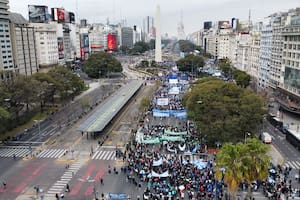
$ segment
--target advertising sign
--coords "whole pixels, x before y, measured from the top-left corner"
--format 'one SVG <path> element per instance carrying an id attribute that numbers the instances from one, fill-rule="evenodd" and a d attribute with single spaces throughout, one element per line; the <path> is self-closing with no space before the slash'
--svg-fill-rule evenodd
<path id="1" fill-rule="evenodd" d="M 52 15 L 53 22 L 54 21 L 58 21 L 56 22 L 61 23 L 65 22 L 66 18 L 65 17 L 65 10 L 60 8 L 53 8 L 51 9 Z"/>
<path id="2" fill-rule="evenodd" d="M 113 51 L 111 50 L 115 50 L 117 49 L 117 45 L 116 36 L 115 34 L 108 34 L 107 37 L 107 46 L 108 50 Z"/>
<path id="3" fill-rule="evenodd" d="M 63 38 L 62 37 L 58 37 L 57 39 L 58 43 L 58 51 L 59 59 L 63 59 L 64 57 L 64 47 Z"/>
<path id="4" fill-rule="evenodd" d="M 49 17 L 48 8 L 47 6 L 35 5 L 28 5 L 29 19 L 30 22 L 35 23 L 45 23 L 49 21 Z"/>

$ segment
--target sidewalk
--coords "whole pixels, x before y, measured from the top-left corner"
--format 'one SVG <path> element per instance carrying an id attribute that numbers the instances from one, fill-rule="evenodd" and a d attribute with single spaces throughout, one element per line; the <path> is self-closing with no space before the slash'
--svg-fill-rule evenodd
<path id="1" fill-rule="evenodd" d="M 269 154 L 271 157 L 272 162 L 275 166 L 280 165 L 282 166 L 283 165 L 285 160 L 284 159 L 284 158 L 279 151 L 274 145 L 270 145 L 270 149 Z"/>

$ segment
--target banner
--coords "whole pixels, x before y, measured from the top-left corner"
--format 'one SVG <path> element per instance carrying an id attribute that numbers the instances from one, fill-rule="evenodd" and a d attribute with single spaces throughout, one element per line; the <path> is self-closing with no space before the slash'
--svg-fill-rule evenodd
<path id="1" fill-rule="evenodd" d="M 153 166 L 159 166 L 163 164 L 163 159 L 161 158 L 158 160 L 153 160 Z"/>
<path id="2" fill-rule="evenodd" d="M 167 110 L 163 110 L 153 109 L 153 116 L 156 117 L 169 117 L 170 115 L 169 111 Z"/>
<path id="3" fill-rule="evenodd" d="M 148 176 L 148 178 L 152 177 L 156 177 L 163 178 L 169 177 L 169 175 L 168 171 L 165 172 L 161 174 L 155 173 L 157 172 L 152 171 Z"/>
<path id="4" fill-rule="evenodd" d="M 172 87 L 169 91 L 168 93 L 170 94 L 174 94 L 175 95 L 179 94 L 180 90 L 179 87 Z"/>
<path id="5" fill-rule="evenodd" d="M 170 135 L 187 135 L 188 132 L 186 131 L 177 132 L 171 131 L 167 129 L 165 129 L 164 132 L 165 134 Z"/>
<path id="6" fill-rule="evenodd" d="M 169 103 L 169 99 L 167 98 L 158 98 L 157 101 L 157 105 L 162 106 L 170 104 Z"/>

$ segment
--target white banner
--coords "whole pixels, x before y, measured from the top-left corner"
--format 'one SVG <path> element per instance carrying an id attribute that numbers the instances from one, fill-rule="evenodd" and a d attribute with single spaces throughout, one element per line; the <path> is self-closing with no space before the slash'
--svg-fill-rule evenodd
<path id="1" fill-rule="evenodd" d="M 161 158 L 158 160 L 153 160 L 153 166 L 158 166 L 162 165 L 163 161 L 163 159 Z"/>
<path id="2" fill-rule="evenodd" d="M 169 84 L 177 84 L 178 83 L 178 79 L 169 79 Z"/>
<path id="3" fill-rule="evenodd" d="M 174 94 L 175 95 L 179 94 L 180 90 L 179 87 L 172 87 L 169 91 L 168 93 L 170 94 Z"/>
<path id="4" fill-rule="evenodd" d="M 168 105 L 169 103 L 169 99 L 167 98 L 158 98 L 157 101 L 157 105 L 164 106 L 164 105 Z"/>

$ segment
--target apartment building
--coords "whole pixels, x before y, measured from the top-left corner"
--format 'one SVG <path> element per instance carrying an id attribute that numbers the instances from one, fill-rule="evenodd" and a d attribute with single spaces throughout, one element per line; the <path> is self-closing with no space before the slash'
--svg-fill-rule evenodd
<path id="1" fill-rule="evenodd" d="M 14 56 L 13 56 L 15 67 L 16 72 L 28 76 L 38 72 L 38 63 L 36 47 L 35 36 L 35 32 L 34 27 L 28 25 L 28 21 L 24 19 L 24 17 L 20 14 L 14 13 L 10 13 L 9 17 L 10 19 L 10 27 L 12 46 Z"/>
<path id="2" fill-rule="evenodd" d="M 8 5 L 9 1 L 7 0 L 0 0 L 0 70 L 10 70 L 15 71 L 15 66 L 13 60 L 13 54 L 11 40 L 9 22 L 9 10 L 8 12 L 9 7 Z"/>

